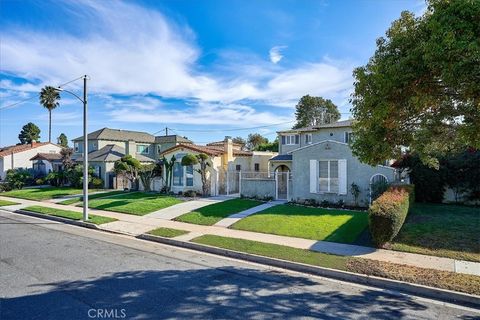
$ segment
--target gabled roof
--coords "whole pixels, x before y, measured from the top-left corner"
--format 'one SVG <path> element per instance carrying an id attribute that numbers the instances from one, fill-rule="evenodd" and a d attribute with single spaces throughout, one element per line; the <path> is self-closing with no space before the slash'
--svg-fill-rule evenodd
<path id="1" fill-rule="evenodd" d="M 155 137 L 149 133 L 136 131 L 123 130 L 117 129 L 104 128 L 97 130 L 88 134 L 88 140 L 100 140 L 121 141 L 125 141 L 132 140 L 136 142 L 152 143 L 155 142 Z M 83 141 L 83 136 L 73 139 L 73 141 Z"/>
<path id="2" fill-rule="evenodd" d="M 351 127 L 354 120 L 350 119 L 349 120 L 345 120 L 339 121 L 333 123 L 314 126 L 311 126 L 295 129 L 280 131 L 277 132 L 279 133 L 288 133 L 307 132 L 311 132 L 319 130 L 325 128 L 332 128 L 347 127 Z"/>
<path id="3" fill-rule="evenodd" d="M 162 152 L 160 155 L 163 155 L 179 149 L 187 149 L 196 152 L 200 153 L 204 153 L 210 156 L 220 156 L 225 153 L 223 147 L 211 146 L 204 146 L 192 144 L 180 144 Z M 233 149 L 233 156 L 252 156 L 253 152 L 249 151 L 245 151 Z"/>
<path id="4" fill-rule="evenodd" d="M 113 145 L 107 145 L 100 149 L 95 151 L 90 152 L 88 155 L 88 161 L 97 162 L 114 162 L 121 159 L 126 154 L 125 149 L 119 146 L 111 144 Z M 154 162 L 155 160 L 151 158 L 141 155 L 136 155 L 135 158 L 141 162 Z M 83 161 L 83 156 L 79 156 L 78 158 L 74 158 L 74 161 L 80 162 Z"/>
<path id="5" fill-rule="evenodd" d="M 37 155 L 36 155 L 29 160 L 45 160 L 50 162 L 57 161 L 61 161 L 62 159 L 62 155 L 59 153 L 37 153 Z"/>
<path id="6" fill-rule="evenodd" d="M 8 155 L 26 151 L 37 148 L 37 147 L 44 146 L 50 144 L 56 146 L 55 144 L 47 142 L 37 142 L 39 143 L 27 144 L 22 144 L 11 146 L 1 147 L 0 150 L 0 157 L 3 157 Z"/>
<path id="7" fill-rule="evenodd" d="M 164 136 L 155 136 L 155 143 L 193 143 L 193 142 L 185 137 L 184 137 L 177 135 L 168 135 Z"/>

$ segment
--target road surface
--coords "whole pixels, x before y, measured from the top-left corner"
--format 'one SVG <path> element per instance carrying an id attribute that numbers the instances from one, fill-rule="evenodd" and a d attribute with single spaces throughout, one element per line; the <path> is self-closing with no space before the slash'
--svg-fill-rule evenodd
<path id="1" fill-rule="evenodd" d="M 423 319 L 473 319 L 480 316 L 475 310 L 414 297 L 385 292 L 376 289 L 295 273 L 282 272 L 275 269 L 130 238 L 0 211 L 0 319 L 197 319 L 267 319 L 310 318 L 333 319 L 396 319 L 400 318 Z"/>

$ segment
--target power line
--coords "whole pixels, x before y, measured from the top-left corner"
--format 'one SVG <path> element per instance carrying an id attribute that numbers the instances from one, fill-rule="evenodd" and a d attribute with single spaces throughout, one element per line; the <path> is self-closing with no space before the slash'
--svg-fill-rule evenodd
<path id="1" fill-rule="evenodd" d="M 35 94 L 34 96 L 32 96 L 23 100 L 13 103 L 9 105 L 0 107 L 0 110 L 9 108 L 31 100 L 35 98 L 36 98 Z M 60 88 L 69 84 L 73 82 L 83 78 L 85 76 L 81 76 L 79 77 L 62 84 L 61 84 L 56 87 Z"/>

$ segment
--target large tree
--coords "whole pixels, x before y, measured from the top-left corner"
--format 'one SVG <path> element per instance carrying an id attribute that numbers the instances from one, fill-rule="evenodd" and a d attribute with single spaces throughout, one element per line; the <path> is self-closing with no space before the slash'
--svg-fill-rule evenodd
<path id="1" fill-rule="evenodd" d="M 138 189 L 138 183 L 139 171 L 141 167 L 141 163 L 136 159 L 130 155 L 127 155 L 118 160 L 114 163 L 114 172 L 123 176 L 129 180 L 131 184 L 131 189 Z"/>
<path id="2" fill-rule="evenodd" d="M 339 112 L 337 107 L 331 100 L 320 97 L 315 97 L 308 95 L 301 98 L 296 106 L 295 117 L 296 115 L 296 123 L 293 128 L 295 129 L 305 127 L 331 123 L 339 120 L 341 116 Z"/>
<path id="3" fill-rule="evenodd" d="M 243 150 L 247 144 L 247 141 L 242 137 L 238 136 L 234 138 L 233 137 L 232 142 L 240 145 Z"/>
<path id="4" fill-rule="evenodd" d="M 57 139 L 57 144 L 58 144 L 63 147 L 68 147 L 68 141 L 67 136 L 63 133 L 61 133 L 59 137 Z"/>
<path id="5" fill-rule="evenodd" d="M 58 91 L 54 87 L 48 86 L 44 86 L 46 87 L 42 88 L 39 96 L 39 100 L 41 105 L 48 110 L 49 114 L 49 142 L 51 142 L 51 114 L 52 110 L 59 106 L 60 95 Z"/>
<path id="6" fill-rule="evenodd" d="M 247 145 L 246 145 L 248 149 L 252 150 L 256 149 L 259 145 L 265 144 L 269 142 L 267 138 L 262 136 L 263 135 L 256 133 L 252 133 L 254 134 L 249 134 L 247 140 Z"/>
<path id="7" fill-rule="evenodd" d="M 40 139 L 40 130 L 38 126 L 31 122 L 30 122 L 23 126 L 21 131 L 18 137 L 22 145 L 23 144 L 28 144 L 33 142 L 31 141 L 39 141 Z"/>
<path id="8" fill-rule="evenodd" d="M 426 14 L 416 18 L 413 13 L 403 12 L 400 18 L 392 23 L 385 36 L 377 40 L 377 48 L 367 65 L 358 68 L 354 71 L 355 83 L 352 98 L 355 137 L 352 148 L 354 152 L 361 160 L 370 164 L 377 164 L 387 159 L 397 158 L 405 147 L 419 155 L 423 162 L 433 167 L 439 167 L 438 156 L 454 151 L 463 150 L 467 146 L 480 148 L 480 0 L 429 0 Z"/>

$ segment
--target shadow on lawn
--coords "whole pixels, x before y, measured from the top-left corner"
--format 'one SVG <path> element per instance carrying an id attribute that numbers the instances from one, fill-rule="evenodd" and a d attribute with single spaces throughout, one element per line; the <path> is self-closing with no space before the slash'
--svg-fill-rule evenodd
<path id="1" fill-rule="evenodd" d="M 209 319 L 214 318 L 230 319 L 235 318 L 247 319 L 254 318 L 294 318 L 309 317 L 327 319 L 339 319 L 356 318 L 361 314 L 370 319 L 390 319 L 416 315 L 428 308 L 407 296 L 398 296 L 379 291 L 363 290 L 350 294 L 345 294 L 336 290 L 324 290 L 322 285 L 303 277 L 263 272 L 251 269 L 227 267 L 203 269 L 154 271 L 139 271 L 112 273 L 96 279 L 38 284 L 39 287 L 52 287 L 46 292 L 3 299 L 1 315 L 3 320 L 10 319 L 88 319 L 90 309 L 98 309 L 115 310 L 120 316 L 123 308 L 126 318 L 156 319 L 165 318 Z M 32 287 L 32 292 L 40 288 Z"/>

